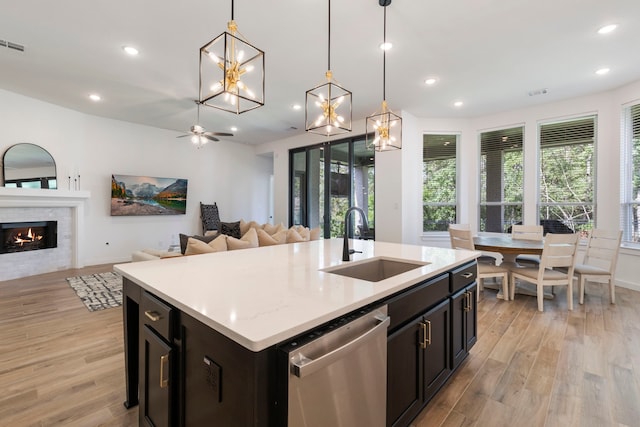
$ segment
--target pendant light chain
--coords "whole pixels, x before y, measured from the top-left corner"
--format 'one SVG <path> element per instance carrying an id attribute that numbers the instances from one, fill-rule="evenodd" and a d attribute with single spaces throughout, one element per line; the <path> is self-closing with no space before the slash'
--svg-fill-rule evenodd
<path id="1" fill-rule="evenodd" d="M 330 52 L 331 46 L 331 2 L 332 1 L 328 0 L 328 50 L 328 70 L 331 70 L 330 62 L 331 58 Z"/>
<path id="2" fill-rule="evenodd" d="M 234 18 L 234 0 L 231 0 L 231 19 L 233 22 Z"/>
<path id="3" fill-rule="evenodd" d="M 384 6 L 384 14 L 383 37 L 383 47 L 384 45 L 383 54 L 383 101 L 386 101 L 386 12 L 387 6 Z"/>

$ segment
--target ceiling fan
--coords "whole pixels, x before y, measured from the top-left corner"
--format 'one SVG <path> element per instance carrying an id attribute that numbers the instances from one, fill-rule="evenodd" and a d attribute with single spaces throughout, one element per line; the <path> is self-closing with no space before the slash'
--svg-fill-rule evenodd
<path id="1" fill-rule="evenodd" d="M 200 117 L 200 103 L 196 99 L 195 103 L 197 104 L 197 120 L 195 125 L 191 126 L 190 130 L 188 134 L 178 136 L 177 138 L 180 138 L 190 136 L 193 143 L 199 148 L 201 147 L 210 141 L 217 141 L 221 140 L 216 136 L 233 136 L 233 133 L 217 132 L 213 132 L 207 131 L 199 124 L 200 122 L 199 115 Z"/>

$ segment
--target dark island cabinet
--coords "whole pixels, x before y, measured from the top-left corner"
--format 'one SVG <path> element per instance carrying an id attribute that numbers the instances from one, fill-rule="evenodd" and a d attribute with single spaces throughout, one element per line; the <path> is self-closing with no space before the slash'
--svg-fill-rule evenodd
<path id="1" fill-rule="evenodd" d="M 176 342 L 174 344 L 177 310 L 165 303 L 146 291 L 142 291 L 140 313 L 140 385 L 140 403 L 139 422 L 141 426 L 158 427 L 167 427 L 176 425 L 177 419 L 176 406 L 177 381 L 176 368 L 178 364 L 178 353 Z"/>
<path id="2" fill-rule="evenodd" d="M 288 361 L 276 345 L 255 353 L 216 330 L 143 289 L 125 277 L 123 302 L 126 385 L 126 408 L 139 404 L 139 426 L 186 426 L 283 427 L 287 426 L 288 385 Z M 387 426 L 406 427 L 445 383 L 475 342 L 477 334 L 475 289 L 476 263 L 472 262 L 454 270 L 440 274 L 374 303 L 387 303 L 390 319 L 387 346 Z"/>
<path id="3" fill-rule="evenodd" d="M 387 365 L 387 427 L 407 427 L 436 394 L 467 355 L 477 338 L 477 303 L 475 295 L 477 270 L 476 263 L 472 262 L 452 271 L 423 282 L 387 300 L 391 323 L 388 334 Z"/>

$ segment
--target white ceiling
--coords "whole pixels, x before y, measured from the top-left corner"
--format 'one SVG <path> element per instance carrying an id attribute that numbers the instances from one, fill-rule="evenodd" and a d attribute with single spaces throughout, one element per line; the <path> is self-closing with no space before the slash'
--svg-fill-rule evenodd
<path id="1" fill-rule="evenodd" d="M 640 0 L 396 0 L 387 8 L 387 39 L 393 43 L 393 49 L 387 53 L 387 99 L 391 108 L 421 117 L 472 117 L 609 90 L 639 79 Z M 231 1 L 82 0 L 0 0 L 0 39 L 25 45 L 24 53 L 0 46 L 0 88 L 90 114 L 184 132 L 195 123 L 198 91 L 199 48 L 225 30 L 231 15 Z M 293 111 L 293 103 L 305 104 L 305 91 L 323 82 L 327 64 L 327 0 L 236 0 L 235 19 L 243 36 L 266 53 L 266 93 L 265 106 L 238 116 L 202 106 L 201 123 L 207 130 L 228 132 L 231 125 L 240 128 L 230 140 L 250 144 L 272 141 L 304 132 L 304 110 Z M 336 80 L 353 92 L 353 120 L 362 119 L 377 110 L 382 99 L 382 37 L 383 9 L 376 0 L 333 0 L 331 24 L 331 67 Z M 597 35 L 598 28 L 611 22 L 620 26 L 609 35 Z M 129 57 L 122 52 L 123 45 L 133 45 L 141 51 L 137 57 Z M 423 81 L 432 75 L 439 79 L 437 84 L 428 88 Z M 87 99 L 93 91 L 104 98 L 98 104 Z M 528 96 L 530 90 L 549 89 L 546 95 Z M 601 77 L 594 72 L 605 66 L 612 71 Z M 455 100 L 465 101 L 462 108 L 452 107 Z"/>

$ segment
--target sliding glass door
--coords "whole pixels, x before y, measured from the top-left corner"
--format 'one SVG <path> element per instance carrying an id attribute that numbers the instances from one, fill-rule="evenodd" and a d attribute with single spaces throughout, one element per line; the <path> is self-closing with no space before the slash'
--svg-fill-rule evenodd
<path id="1" fill-rule="evenodd" d="M 344 215 L 349 207 L 356 206 L 366 211 L 370 229 L 374 224 L 374 183 L 375 171 L 373 150 L 367 149 L 364 137 L 357 137 L 315 146 L 297 149 L 290 152 L 290 225 L 301 224 L 311 228 L 320 227 L 322 236 L 326 238 L 343 236 Z M 373 238 L 373 231 L 365 232 L 361 218 L 355 214 L 352 221 L 353 225 L 349 231 L 350 236 L 362 238 Z"/>

